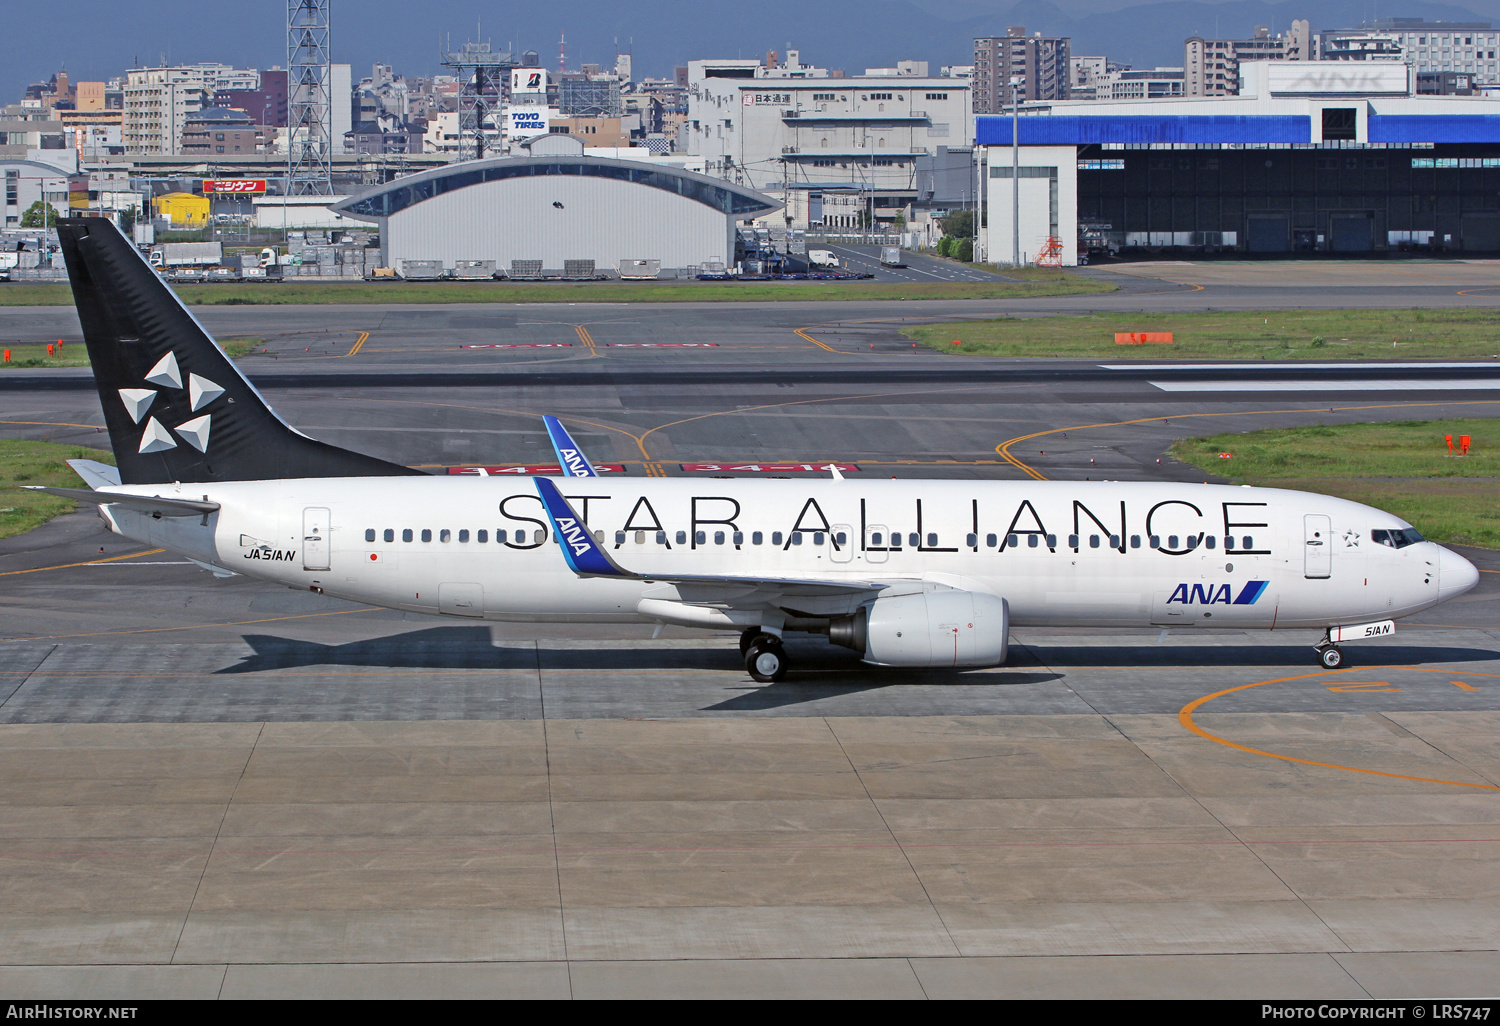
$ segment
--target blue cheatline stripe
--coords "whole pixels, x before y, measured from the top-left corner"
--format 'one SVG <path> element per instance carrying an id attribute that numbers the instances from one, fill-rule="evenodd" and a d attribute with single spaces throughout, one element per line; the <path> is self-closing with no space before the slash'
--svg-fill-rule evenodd
<path id="1" fill-rule="evenodd" d="M 564 475 L 568 477 L 597 477 L 598 473 L 557 418 L 550 415 L 544 415 L 544 422 L 552 445 Z"/>
<path id="2" fill-rule="evenodd" d="M 1401 144 L 1422 142 L 1431 143 L 1487 143 L 1500 142 L 1500 115 L 1488 114 L 1445 114 L 1441 115 L 1371 115 L 1368 119 L 1368 140 L 1372 143 Z"/>
<path id="3" fill-rule="evenodd" d="M 1248 581 L 1234 601 L 1236 605 L 1242 605 L 1254 604 L 1268 587 L 1268 581 Z"/>
<path id="4" fill-rule="evenodd" d="M 575 573 L 594 576 L 627 576 L 600 550 L 586 526 L 574 513 L 551 479 L 535 476 L 533 480 L 551 522 L 554 535 L 569 566 Z"/>
<path id="5" fill-rule="evenodd" d="M 1053 115 L 1019 117 L 1015 126 L 1020 146 L 1120 143 L 1133 144 L 1168 143 L 1262 143 L 1285 144 L 1312 142 L 1311 116 L 1305 115 L 1218 115 L 1178 116 L 1148 115 L 1130 116 L 1108 115 L 1095 116 Z M 1011 118 L 996 115 L 976 117 L 976 142 L 981 145 L 1008 146 L 1012 141 Z"/>

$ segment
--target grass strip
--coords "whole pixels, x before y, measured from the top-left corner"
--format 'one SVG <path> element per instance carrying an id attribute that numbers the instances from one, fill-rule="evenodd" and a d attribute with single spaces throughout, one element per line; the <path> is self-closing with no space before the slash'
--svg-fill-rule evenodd
<path id="1" fill-rule="evenodd" d="M 1428 421 L 1405 421 L 1275 429 L 1182 440 L 1173 445 L 1168 455 L 1206 472 L 1231 478 L 1233 482 L 1291 488 L 1338 496 L 1374 506 L 1402 517 L 1433 541 L 1500 549 L 1500 420 L 1484 417 Z M 1469 456 L 1449 456 L 1445 436 L 1452 435 L 1456 454 L 1461 435 L 1472 437 Z"/>
<path id="2" fill-rule="evenodd" d="M 1126 313 L 1077 316 L 1015 317 L 904 327 L 906 336 L 947 354 L 975 356 L 1104 358 L 1112 360 L 1145 359 L 1245 359 L 1292 360 L 1405 359 L 1430 357 L 1500 359 L 1500 308 L 1427 309 L 1387 310 L 1214 311 L 1186 313 Z M 1116 333 L 1173 332 L 1171 344 L 1116 345 Z"/>
<path id="3" fill-rule="evenodd" d="M 10 537 L 30 530 L 61 514 L 74 510 L 75 500 L 24 490 L 21 485 L 42 485 L 74 488 L 87 487 L 64 461 L 68 459 L 88 459 L 112 465 L 116 462 L 111 452 L 79 446 L 31 440 L 0 439 L 0 538 Z"/>

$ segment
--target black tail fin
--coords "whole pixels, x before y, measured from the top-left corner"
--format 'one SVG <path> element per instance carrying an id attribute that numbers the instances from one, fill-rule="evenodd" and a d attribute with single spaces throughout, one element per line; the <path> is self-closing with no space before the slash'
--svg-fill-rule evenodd
<path id="1" fill-rule="evenodd" d="M 419 471 L 326 444 L 299 433 L 280 419 L 176 296 L 108 218 L 87 217 L 58 220 L 58 233 L 122 483 L 201 482 L 290 478 L 413 475 Z"/>

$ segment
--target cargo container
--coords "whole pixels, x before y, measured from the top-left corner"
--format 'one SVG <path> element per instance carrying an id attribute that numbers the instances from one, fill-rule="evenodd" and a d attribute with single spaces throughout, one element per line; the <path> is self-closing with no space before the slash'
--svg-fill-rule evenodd
<path id="1" fill-rule="evenodd" d="M 619 279 L 624 280 L 654 280 L 659 278 L 661 273 L 661 263 L 660 259 L 644 260 L 633 260 L 628 259 L 619 261 Z"/>
<path id="2" fill-rule="evenodd" d="M 402 276 L 408 280 L 435 280 L 443 278 L 447 275 L 441 260 L 402 260 Z"/>
<path id="3" fill-rule="evenodd" d="M 881 250 L 880 264 L 885 267 L 898 268 L 905 267 L 904 254 L 899 246 L 883 246 Z"/>

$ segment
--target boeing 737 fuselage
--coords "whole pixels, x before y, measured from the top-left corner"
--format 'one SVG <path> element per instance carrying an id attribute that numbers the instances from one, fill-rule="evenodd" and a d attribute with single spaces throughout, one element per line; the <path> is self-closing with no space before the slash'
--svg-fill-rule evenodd
<path id="1" fill-rule="evenodd" d="M 384 607 L 474 619 L 567 622 L 635 622 L 739 630 L 748 671 L 758 680 L 779 680 L 788 667 L 780 636 L 788 630 L 822 633 L 876 665 L 965 667 L 1003 664 L 1012 626 L 1189 626 L 1205 629 L 1318 628 L 1323 666 L 1340 664 L 1339 640 L 1390 633 L 1392 621 L 1469 590 L 1479 575 L 1470 563 L 1391 514 L 1346 500 L 1287 490 L 1173 483 L 659 479 L 582 477 L 430 476 L 310 440 L 285 425 L 108 221 L 72 218 L 59 229 L 119 468 L 78 464 L 94 492 L 68 491 L 97 503 L 110 530 L 220 570 Z M 559 424 L 548 420 L 563 465 L 593 470 Z"/>

